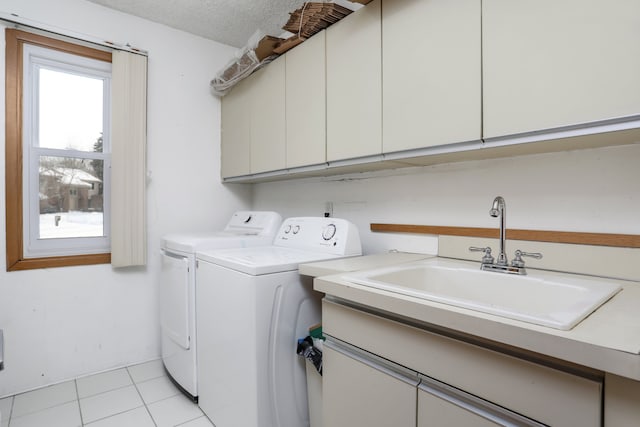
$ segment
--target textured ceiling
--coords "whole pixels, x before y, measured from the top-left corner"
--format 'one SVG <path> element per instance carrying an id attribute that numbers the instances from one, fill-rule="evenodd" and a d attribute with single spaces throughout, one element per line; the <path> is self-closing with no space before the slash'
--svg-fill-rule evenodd
<path id="1" fill-rule="evenodd" d="M 283 32 L 281 28 L 289 18 L 289 13 L 302 5 L 305 0 L 88 0 L 95 3 L 156 22 L 232 46 L 239 47 L 244 46 L 253 33 L 258 29 L 267 34 L 278 36 Z"/>

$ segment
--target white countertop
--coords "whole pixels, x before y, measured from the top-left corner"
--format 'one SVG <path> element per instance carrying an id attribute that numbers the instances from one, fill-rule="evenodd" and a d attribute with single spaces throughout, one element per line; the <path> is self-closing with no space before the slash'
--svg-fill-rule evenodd
<path id="1" fill-rule="evenodd" d="M 402 263 L 411 262 L 434 257 L 434 255 L 421 254 L 398 252 L 389 252 L 387 253 L 361 256 L 311 263 L 301 264 L 299 267 L 300 274 L 315 277 L 370 269 L 401 264 Z"/>
<path id="2" fill-rule="evenodd" d="M 415 320 L 425 324 L 441 327 L 534 352 L 635 380 L 640 380 L 640 282 L 620 281 L 624 289 L 571 330 L 563 331 L 540 326 L 390 292 L 348 282 L 342 279 L 341 273 L 315 278 L 314 289 L 332 296 L 370 307 L 374 309 Z M 339 273 L 379 267 L 428 258 L 429 255 L 391 253 L 332 261 L 328 264 L 318 263 L 300 266 L 301 274 L 320 276 L 326 273 Z"/>

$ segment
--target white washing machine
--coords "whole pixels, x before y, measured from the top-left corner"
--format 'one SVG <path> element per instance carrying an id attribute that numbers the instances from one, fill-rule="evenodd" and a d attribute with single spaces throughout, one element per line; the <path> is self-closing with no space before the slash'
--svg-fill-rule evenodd
<path id="1" fill-rule="evenodd" d="M 321 321 L 321 294 L 312 290 L 312 278 L 298 274 L 298 264 L 361 254 L 360 238 L 356 226 L 343 219 L 303 217 L 285 219 L 272 246 L 212 251 L 198 251 L 197 256 L 197 294 L 199 406 L 217 427 L 303 427 L 309 424 L 304 360 L 296 354 L 297 340 L 308 335 L 308 327 Z"/>
<path id="2" fill-rule="evenodd" d="M 196 250 L 247 247 L 262 245 L 271 245 L 281 223 L 281 216 L 274 212 L 255 212 L 242 211 L 234 213 L 224 230 L 219 232 L 172 234 L 164 236 L 161 241 L 160 308 L 162 358 L 165 367 L 171 377 L 192 399 L 197 400 L 198 392 L 197 381 L 196 346 L 195 282 L 196 278 L 195 255 Z"/>

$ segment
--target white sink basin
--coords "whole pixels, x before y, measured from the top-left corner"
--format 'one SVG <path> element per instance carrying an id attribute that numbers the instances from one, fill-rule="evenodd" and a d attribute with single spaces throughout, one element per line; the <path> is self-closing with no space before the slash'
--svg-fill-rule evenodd
<path id="1" fill-rule="evenodd" d="M 593 277 L 536 270 L 529 270 L 526 276 L 510 275 L 480 270 L 480 263 L 439 258 L 432 258 L 426 260 L 398 266 L 349 274 L 342 277 L 349 282 L 410 296 L 536 324 L 562 330 L 568 330 L 572 328 L 614 295 L 621 290 L 621 286 L 615 282 Z"/>

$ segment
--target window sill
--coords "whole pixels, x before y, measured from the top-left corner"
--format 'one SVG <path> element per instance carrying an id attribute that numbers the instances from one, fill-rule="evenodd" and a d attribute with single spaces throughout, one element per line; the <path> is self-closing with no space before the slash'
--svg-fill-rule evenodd
<path id="1" fill-rule="evenodd" d="M 11 260 L 7 257 L 7 271 L 17 271 L 37 269 L 62 267 L 88 265 L 103 264 L 110 264 L 111 260 L 111 253 L 106 253 L 104 254 L 95 254 L 53 257 L 39 258 L 28 258 Z"/>

